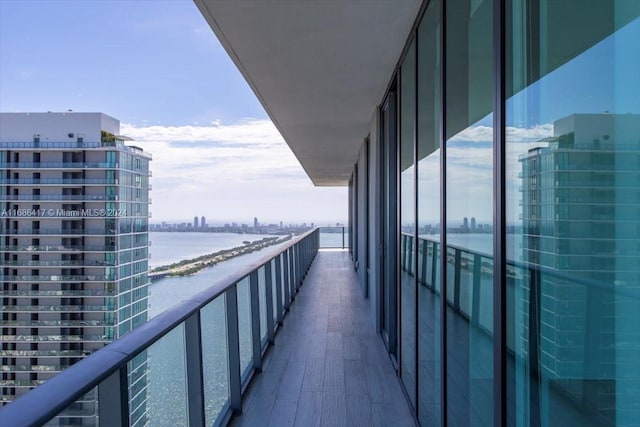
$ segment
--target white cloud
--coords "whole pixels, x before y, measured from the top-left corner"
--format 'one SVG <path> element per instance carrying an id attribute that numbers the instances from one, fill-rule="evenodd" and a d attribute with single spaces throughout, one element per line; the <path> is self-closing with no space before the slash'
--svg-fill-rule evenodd
<path id="1" fill-rule="evenodd" d="M 530 128 L 525 128 L 509 126 L 506 127 L 506 137 L 508 143 L 525 142 L 529 142 L 538 141 L 553 135 L 553 126 L 550 122 L 549 124 L 538 125 Z M 462 141 L 469 142 L 491 142 L 493 139 L 493 127 L 480 125 L 467 128 L 452 137 L 449 141 L 456 142 Z"/>
<path id="2" fill-rule="evenodd" d="M 216 122 L 207 126 L 149 126 L 143 127 L 126 124 L 121 124 L 121 133 L 134 139 L 134 144 L 153 154 L 152 169 L 152 192 L 154 221 L 184 219 L 203 214 L 212 220 L 244 220 L 258 216 L 266 220 L 279 221 L 334 222 L 346 220 L 346 188 L 319 189 L 313 186 L 295 157 L 270 120 L 247 119 L 236 123 L 227 124 Z M 320 206 L 316 200 L 324 200 Z"/>

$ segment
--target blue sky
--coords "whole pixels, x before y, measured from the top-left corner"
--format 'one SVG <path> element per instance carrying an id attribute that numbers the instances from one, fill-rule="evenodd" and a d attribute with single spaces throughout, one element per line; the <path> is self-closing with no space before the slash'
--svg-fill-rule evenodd
<path id="1" fill-rule="evenodd" d="M 137 143 L 153 154 L 153 220 L 187 220 L 197 214 L 220 220 L 250 221 L 255 215 L 264 221 L 333 223 L 346 221 L 347 188 L 316 188 L 311 183 L 191 0 L 66 0 L 0 0 L 0 112 L 54 111 L 100 111 L 120 119 L 122 132 L 135 138 Z"/>

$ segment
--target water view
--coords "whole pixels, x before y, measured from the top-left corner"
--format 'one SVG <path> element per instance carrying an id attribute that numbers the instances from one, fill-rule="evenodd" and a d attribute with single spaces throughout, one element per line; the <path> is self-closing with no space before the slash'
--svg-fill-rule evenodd
<path id="1" fill-rule="evenodd" d="M 188 425 L 185 380 L 184 328 L 180 326 L 148 349 L 148 410 L 151 426 L 175 426 Z M 203 353 L 207 355 L 203 365 L 207 426 L 212 424 L 228 398 L 228 364 L 226 352 L 226 332 L 224 300 L 219 297 L 202 311 L 203 339 Z M 217 281 L 260 259 L 268 253 L 277 252 L 287 241 L 249 254 L 237 257 L 200 271 L 195 275 L 176 277 L 167 277 L 153 282 L 149 287 L 149 320 L 175 304 L 202 291 Z M 150 267 L 165 265 L 226 249 L 242 246 L 244 241 L 255 241 L 271 235 L 219 233 L 170 233 L 154 232 L 149 234 L 153 243 Z M 250 346 L 251 339 L 249 321 L 248 286 L 245 296 L 243 283 L 238 289 L 239 321 L 241 352 Z"/>

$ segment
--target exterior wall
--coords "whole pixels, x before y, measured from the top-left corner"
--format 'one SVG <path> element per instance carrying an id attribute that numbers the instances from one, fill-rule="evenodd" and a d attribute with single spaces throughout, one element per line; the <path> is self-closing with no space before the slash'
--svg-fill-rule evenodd
<path id="1" fill-rule="evenodd" d="M 1 113 L 0 118 L 0 140 L 10 142 L 32 142 L 34 135 L 41 134 L 41 141 L 74 142 L 79 137 L 83 137 L 87 141 L 99 141 L 101 129 L 117 136 L 120 132 L 120 126 L 118 120 L 101 113 L 79 113 L 72 112 L 68 113 Z"/>
<path id="2" fill-rule="evenodd" d="M 358 246 L 357 268 L 358 279 L 364 294 L 366 295 L 366 289 L 368 285 L 368 275 L 367 271 L 368 265 L 368 256 L 369 248 L 368 237 L 366 232 L 369 213 L 367 211 L 368 184 L 366 151 L 364 143 L 360 150 L 358 160 L 357 199 L 358 197 L 358 223 L 359 229 L 357 241 Z"/>
<path id="3" fill-rule="evenodd" d="M 368 214 L 369 222 L 369 234 L 368 238 L 369 246 L 368 260 L 369 268 L 369 299 L 371 320 L 377 331 L 380 330 L 380 319 L 378 307 L 380 303 L 380 249 L 380 206 L 379 208 L 380 199 L 379 184 L 380 180 L 379 171 L 380 153 L 378 113 L 377 108 L 372 117 L 369 133 L 369 186 L 368 190 L 369 204 L 369 210 Z"/>

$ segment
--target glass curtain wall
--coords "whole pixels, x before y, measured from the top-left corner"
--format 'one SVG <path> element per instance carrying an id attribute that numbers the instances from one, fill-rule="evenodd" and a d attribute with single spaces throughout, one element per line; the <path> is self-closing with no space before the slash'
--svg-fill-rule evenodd
<path id="1" fill-rule="evenodd" d="M 446 102 L 445 118 L 446 138 L 446 249 L 441 256 L 446 256 L 446 298 L 447 302 L 446 323 L 447 345 L 447 416 L 449 425 L 484 426 L 493 424 L 493 343 L 491 321 L 482 324 L 479 318 L 492 319 L 493 283 L 493 115 L 493 38 L 492 34 L 493 0 L 448 0 L 446 4 L 446 33 L 445 56 L 447 73 L 445 90 Z"/>
<path id="2" fill-rule="evenodd" d="M 507 161 L 507 219 L 509 226 L 507 249 L 509 287 L 513 290 L 509 301 L 509 346 L 515 357 L 509 380 L 515 386 L 515 406 L 511 415 L 514 426 L 539 425 L 624 426 L 637 425 L 640 415 L 640 248 L 640 75 L 640 2 L 635 0 L 539 1 L 512 0 L 507 20 L 507 40 L 512 40 L 507 51 L 506 149 Z"/>
<path id="3" fill-rule="evenodd" d="M 400 147 L 399 151 L 400 163 L 400 223 L 401 227 L 400 252 L 400 281 L 401 285 L 400 294 L 401 367 L 400 372 L 408 394 L 415 408 L 417 383 L 416 378 L 416 289 L 414 256 L 415 252 L 415 144 L 416 118 L 416 78 L 415 73 L 416 63 L 415 56 L 416 52 L 415 41 L 412 41 L 400 70 L 401 89 L 400 94 Z"/>
<path id="4" fill-rule="evenodd" d="M 399 368 L 401 379 L 421 426 L 442 425 L 444 412 L 447 425 L 490 426 L 497 420 L 517 426 L 633 426 L 640 415 L 640 185 L 640 0 L 430 0 L 408 45 L 389 94 L 398 94 L 399 141 L 386 158 L 395 166 L 379 166 L 398 178 L 398 217 L 397 250 Z M 506 298 L 505 320 L 495 315 L 494 290 Z M 506 378 L 500 389 L 494 358 L 505 361 Z M 494 32 L 494 17 L 504 12 L 505 20 L 499 39 Z M 505 69 L 497 69 L 496 53 L 504 42 Z M 505 158 L 505 174 L 497 174 L 493 158 Z M 505 254 L 494 254 L 494 243 L 506 242 Z M 504 99 L 497 99 L 498 85 L 504 86 Z M 385 314 L 393 311 L 387 304 L 379 309 Z M 507 263 L 495 262 L 498 255 L 505 255 Z M 385 318 L 383 330 L 394 328 Z M 382 133 L 387 132 L 388 120 L 383 121 Z"/>
<path id="5" fill-rule="evenodd" d="M 441 4 L 439 0 L 434 0 L 429 3 L 418 29 L 417 107 L 418 112 L 417 147 L 418 160 L 417 175 L 418 266 L 417 270 L 418 292 L 418 381 L 420 386 L 418 392 L 418 417 L 422 425 L 434 426 L 441 425 L 441 380 L 442 366 L 441 361 L 442 347 L 441 320 L 442 306 L 440 281 L 441 227 L 440 221 L 441 153 L 440 139 L 441 93 L 441 27 L 439 21 Z"/>

